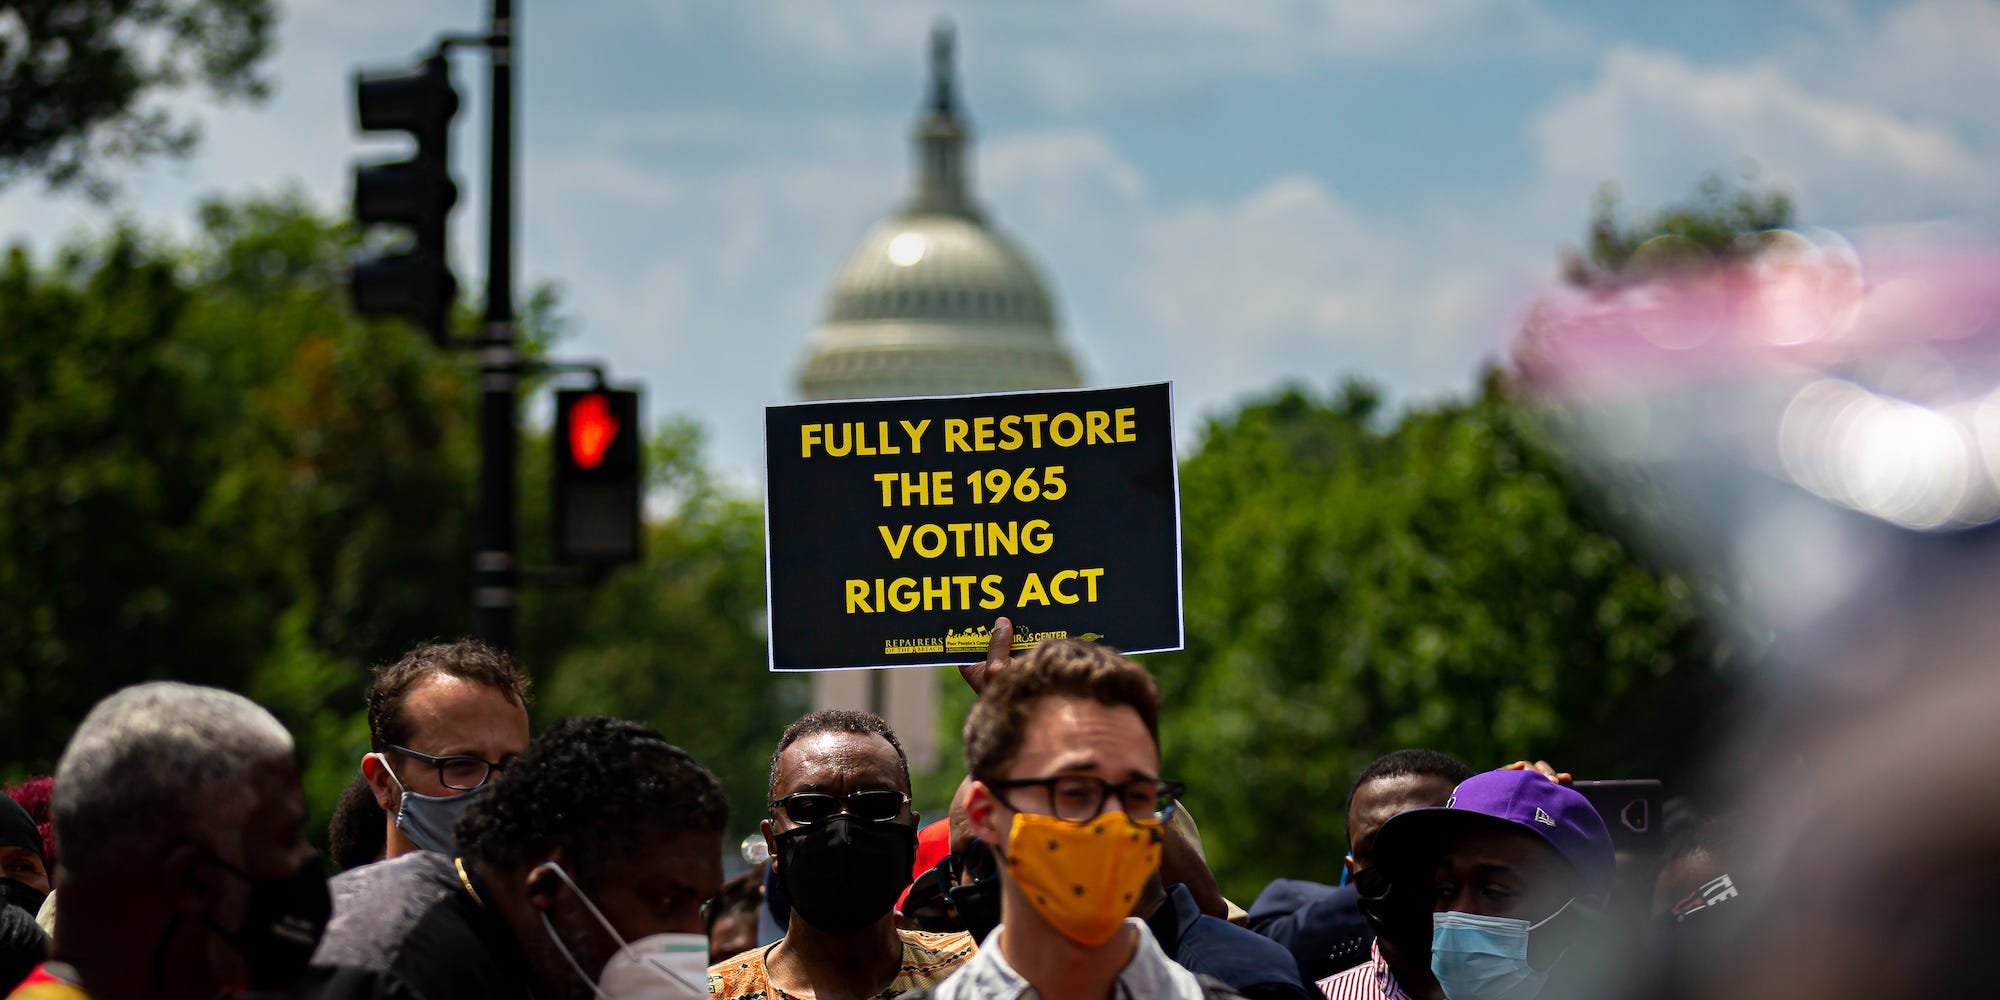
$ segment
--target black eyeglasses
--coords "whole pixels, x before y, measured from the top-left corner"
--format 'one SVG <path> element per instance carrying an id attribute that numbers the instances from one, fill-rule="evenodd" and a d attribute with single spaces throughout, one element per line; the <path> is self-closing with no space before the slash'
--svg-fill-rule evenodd
<path id="1" fill-rule="evenodd" d="M 504 769 L 506 762 L 490 762 L 473 755 L 434 756 L 414 751 L 401 746 L 390 745 L 390 749 L 413 760 L 437 768 L 439 782 L 445 787 L 456 790 L 471 790 L 479 787 L 486 782 L 494 771 Z"/>
<path id="2" fill-rule="evenodd" d="M 1052 777 L 1003 780 L 984 783 L 998 794 L 1004 804 L 1018 811 L 1037 812 L 1041 810 L 1022 810 L 1005 795 L 1006 791 L 1025 788 L 1045 788 L 1049 801 L 1047 813 L 1065 821 L 1083 823 L 1098 818 L 1107 800 L 1114 802 L 1134 820 L 1163 822 L 1171 818 L 1177 800 L 1186 790 L 1182 782 L 1143 778 L 1117 783 L 1086 775 L 1062 775 Z"/>
<path id="3" fill-rule="evenodd" d="M 993 878 L 997 873 L 997 865 L 992 855 L 977 838 L 972 838 L 964 851 L 946 855 L 935 868 L 946 881 L 946 888 L 953 887 L 964 881 L 978 881 Z"/>
<path id="4" fill-rule="evenodd" d="M 910 795 L 890 789 L 864 789 L 837 796 L 832 794 L 805 792 L 792 794 L 768 803 L 771 809 L 783 809 L 791 821 L 799 825 L 813 825 L 827 820 L 844 812 L 859 820 L 871 822 L 887 822 L 899 817 L 905 804 L 911 801 Z"/>

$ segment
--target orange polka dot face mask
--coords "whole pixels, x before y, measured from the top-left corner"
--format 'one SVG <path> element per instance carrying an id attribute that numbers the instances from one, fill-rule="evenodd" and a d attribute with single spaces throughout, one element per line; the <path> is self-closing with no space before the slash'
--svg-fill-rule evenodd
<path id="1" fill-rule="evenodd" d="M 1122 811 L 1112 811 L 1088 823 L 1076 823 L 1044 815 L 1017 813 L 1013 820 L 1007 855 L 1008 870 L 1023 894 L 1047 922 L 1069 938 L 1087 947 L 1096 947 L 1111 939 L 1135 906 L 1148 879 L 1158 868 L 1161 856 L 1161 833 L 1158 821 L 1138 822 Z"/>

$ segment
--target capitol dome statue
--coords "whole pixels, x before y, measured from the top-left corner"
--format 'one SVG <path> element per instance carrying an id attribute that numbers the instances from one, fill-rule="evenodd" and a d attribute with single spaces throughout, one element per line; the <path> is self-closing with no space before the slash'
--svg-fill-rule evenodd
<path id="1" fill-rule="evenodd" d="M 914 134 L 918 163 L 915 194 L 901 211 L 869 230 L 838 272 L 822 323 L 811 336 L 797 382 L 802 399 L 818 400 L 1080 387 L 1079 371 L 1058 336 L 1057 312 L 1042 281 L 1022 251 L 990 227 L 968 191 L 967 129 L 954 100 L 951 32 L 942 25 L 932 33 L 930 93 Z M 939 678 L 949 670 L 907 668 L 890 670 L 822 671 L 813 674 L 814 708 L 857 708 L 882 716 L 901 737 L 911 768 L 926 772 L 938 762 L 937 722 Z"/>
<path id="2" fill-rule="evenodd" d="M 968 190 L 966 148 L 969 132 L 954 103 L 951 32 L 943 27 L 933 31 L 930 98 L 916 128 L 917 189 L 905 209 L 868 231 L 846 260 L 832 288 L 824 320 L 812 336 L 797 380 L 802 398 L 811 400 L 1079 387 L 1077 367 L 1059 339 L 1056 309 L 1032 264 L 1016 246 L 989 227 Z"/>

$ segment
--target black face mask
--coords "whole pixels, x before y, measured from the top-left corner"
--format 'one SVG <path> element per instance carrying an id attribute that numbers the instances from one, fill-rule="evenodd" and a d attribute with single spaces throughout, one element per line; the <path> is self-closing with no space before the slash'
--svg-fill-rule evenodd
<path id="1" fill-rule="evenodd" d="M 331 915 L 331 900 L 317 855 L 303 863 L 292 876 L 256 877 L 219 858 L 214 859 L 219 866 L 250 883 L 251 894 L 244 919 L 235 931 L 225 930 L 204 915 L 203 922 L 235 948 L 250 967 L 249 989 L 274 990 L 293 984 L 304 971 Z"/>
<path id="2" fill-rule="evenodd" d="M 20 907 L 32 916 L 37 914 L 47 894 L 35 889 L 23 882 L 12 878 L 0 878 L 0 905 L 11 905 Z"/>
<path id="3" fill-rule="evenodd" d="M 984 942 L 1001 921 L 1001 883 L 996 876 L 984 880 L 954 887 L 943 894 L 957 914 L 965 929 L 972 934 L 975 941 Z"/>
<path id="4" fill-rule="evenodd" d="M 774 837 L 778 861 L 776 872 L 796 912 L 815 929 L 834 934 L 851 933 L 871 925 L 891 911 L 903 889 L 910 884 L 917 846 L 916 827 L 898 822 L 869 822 L 841 814 L 809 826 L 797 826 Z"/>
<path id="5" fill-rule="evenodd" d="M 1431 878 L 1407 876 L 1395 878 L 1385 866 L 1375 865 L 1355 873 L 1353 881 L 1357 891 L 1357 906 L 1376 935 L 1392 944 L 1399 955 L 1413 961 L 1421 960 L 1427 964 L 1432 933 Z"/>

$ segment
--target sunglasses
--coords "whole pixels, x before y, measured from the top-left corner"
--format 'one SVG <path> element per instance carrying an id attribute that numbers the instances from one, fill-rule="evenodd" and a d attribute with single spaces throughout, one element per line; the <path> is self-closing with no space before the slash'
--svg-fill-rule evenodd
<path id="1" fill-rule="evenodd" d="M 768 803 L 773 810 L 782 808 L 793 823 L 801 825 L 814 825 L 844 813 L 865 822 L 885 822 L 897 819 L 911 798 L 908 794 L 889 789 L 867 789 L 840 795 L 806 792 L 792 794 Z"/>

